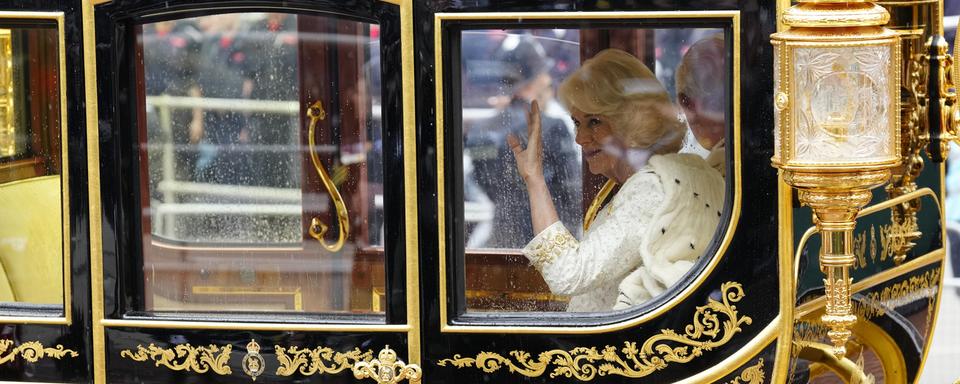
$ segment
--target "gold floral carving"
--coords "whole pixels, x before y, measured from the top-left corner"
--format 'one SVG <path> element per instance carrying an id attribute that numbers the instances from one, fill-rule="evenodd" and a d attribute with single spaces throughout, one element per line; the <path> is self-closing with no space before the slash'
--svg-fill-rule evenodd
<path id="1" fill-rule="evenodd" d="M 458 354 L 438 362 L 439 366 L 453 366 L 458 368 L 475 367 L 489 373 L 497 371 L 506 366 L 511 372 L 530 377 L 539 377 L 552 367 L 550 378 L 562 376 L 588 382 L 598 376 L 615 375 L 634 378 L 644 377 L 673 363 L 688 363 L 706 352 L 726 344 L 741 330 L 741 324 L 752 324 L 752 318 L 738 314 L 735 304 L 745 296 L 741 284 L 736 282 L 727 282 L 721 285 L 722 301 L 709 299 L 707 305 L 697 307 L 692 323 L 687 325 L 682 334 L 670 329 L 665 329 L 640 344 L 628 341 L 620 348 L 608 345 L 600 349 L 596 347 L 579 347 L 568 350 L 551 350 L 540 353 L 534 358 L 528 351 L 514 350 L 509 352 L 510 358 L 494 352 L 481 352 L 474 357 L 462 357 Z"/>
<path id="2" fill-rule="evenodd" d="M 277 345 L 275 351 L 279 364 L 276 374 L 282 376 L 290 376 L 298 372 L 307 376 L 315 374 L 335 374 L 351 368 L 358 362 L 371 360 L 373 354 L 373 350 L 362 351 L 358 348 L 347 352 L 338 352 L 328 347 L 317 347 L 313 349 L 301 348 L 295 346 L 287 348 Z"/>
<path id="3" fill-rule="evenodd" d="M 126 350 L 120 351 L 120 356 L 140 362 L 152 359 L 157 367 L 163 366 L 174 371 L 183 371 L 199 373 L 205 373 L 209 371 L 222 375 L 230 375 L 232 371 L 228 364 L 232 348 L 229 344 L 223 347 L 214 345 L 193 347 L 189 344 L 176 345 L 173 349 L 161 348 L 151 343 L 148 347 L 137 345 L 137 351 Z"/>
<path id="4" fill-rule="evenodd" d="M 748 367 L 742 371 L 739 376 L 728 382 L 728 384 L 762 384 L 765 378 L 765 374 L 763 364 L 763 360 L 761 357 L 756 364 Z"/>
<path id="5" fill-rule="evenodd" d="M 14 342 L 8 339 L 4 339 L 0 341 L 0 365 L 14 360 L 20 357 L 27 361 L 32 363 L 44 358 L 48 358 L 62 359 L 64 356 L 75 357 L 79 356 L 78 352 L 69 349 L 65 349 L 62 345 L 56 345 L 56 347 L 44 347 L 39 341 L 32 341 L 23 343 L 11 349 Z"/>

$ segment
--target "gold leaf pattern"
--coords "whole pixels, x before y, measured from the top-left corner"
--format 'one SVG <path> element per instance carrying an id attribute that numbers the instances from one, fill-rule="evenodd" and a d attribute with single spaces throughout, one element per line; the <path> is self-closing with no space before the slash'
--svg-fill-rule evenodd
<path id="1" fill-rule="evenodd" d="M 151 343 L 148 347 L 137 345 L 137 351 L 126 350 L 120 351 L 120 356 L 141 362 L 152 359 L 157 367 L 163 366 L 174 371 L 183 371 L 201 373 L 205 373 L 209 371 L 222 375 L 228 375 L 232 373 L 229 362 L 232 345 L 227 345 L 223 347 L 212 345 L 195 347 L 188 344 L 177 345 L 172 349 L 158 347 Z"/>
<path id="2" fill-rule="evenodd" d="M 275 351 L 279 364 L 276 374 L 282 376 L 290 376 L 297 372 L 307 376 L 318 373 L 323 374 L 335 374 L 353 367 L 357 362 L 370 360 L 373 354 L 373 350 L 362 351 L 358 348 L 344 353 L 335 351 L 328 347 L 317 347 L 313 349 L 301 348 L 295 346 L 287 348 L 277 345 Z"/>
<path id="3" fill-rule="evenodd" d="M 687 363 L 702 355 L 704 351 L 708 351 L 728 343 L 741 329 L 741 325 L 753 323 L 749 316 L 740 316 L 732 303 L 740 301 L 744 296 L 741 284 L 736 282 L 727 282 L 721 285 L 722 303 L 709 298 L 707 305 L 697 307 L 692 323 L 686 326 L 682 335 L 671 329 L 666 329 L 645 341 L 638 347 L 638 343 L 628 341 L 620 348 L 608 345 L 600 349 L 596 347 L 577 347 L 570 350 L 550 350 L 538 354 L 534 360 L 528 351 L 514 350 L 509 352 L 510 358 L 494 352 L 480 352 L 474 357 L 463 357 L 458 354 L 438 362 L 439 366 L 453 366 L 458 368 L 475 367 L 490 374 L 506 366 L 510 372 L 529 377 L 540 377 L 552 366 L 551 378 L 562 376 L 588 382 L 598 376 L 615 375 L 634 378 L 643 377 L 667 367 L 671 363 Z"/>
<path id="4" fill-rule="evenodd" d="M 0 365 L 15 360 L 18 356 L 31 363 L 37 362 L 41 359 L 49 357 L 49 358 L 62 359 L 64 356 L 75 357 L 79 356 L 78 352 L 65 348 L 59 344 L 54 347 L 47 348 L 37 341 L 31 341 L 23 343 L 11 349 L 10 348 L 13 344 L 13 340 L 5 339 L 0 341 Z"/>
<path id="5" fill-rule="evenodd" d="M 765 378 L 765 374 L 763 366 L 763 360 L 761 357 L 757 364 L 751 366 L 741 371 L 740 375 L 727 383 L 729 384 L 762 384 Z"/>

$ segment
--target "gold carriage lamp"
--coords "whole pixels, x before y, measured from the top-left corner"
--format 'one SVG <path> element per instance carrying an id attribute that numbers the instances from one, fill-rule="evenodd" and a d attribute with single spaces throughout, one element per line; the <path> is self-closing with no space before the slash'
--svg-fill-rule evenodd
<path id="1" fill-rule="evenodd" d="M 851 278 L 848 270 L 855 262 L 852 239 L 856 215 L 872 198 L 871 189 L 886 183 L 900 161 L 899 104 L 899 74 L 900 52 L 898 34 L 884 26 L 889 19 L 888 11 L 870 2 L 862 1 L 802 0 L 784 12 L 782 20 L 787 29 L 771 36 L 774 52 L 775 149 L 772 164 L 781 170 L 786 183 L 798 189 L 800 202 L 812 208 L 822 241 L 819 257 L 821 269 L 825 274 L 826 311 L 820 320 L 829 328 L 828 335 L 834 345 L 834 354 L 841 358 L 846 352 L 845 345 L 851 334 L 850 328 L 857 320 L 851 309 Z"/>

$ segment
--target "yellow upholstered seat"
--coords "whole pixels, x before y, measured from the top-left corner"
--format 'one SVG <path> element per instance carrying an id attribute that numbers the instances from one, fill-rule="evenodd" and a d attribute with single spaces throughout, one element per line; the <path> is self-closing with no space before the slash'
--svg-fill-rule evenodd
<path id="1" fill-rule="evenodd" d="M 61 181 L 59 174 L 0 184 L 0 274 L 0 301 L 39 304 L 63 304 L 63 231 Z"/>

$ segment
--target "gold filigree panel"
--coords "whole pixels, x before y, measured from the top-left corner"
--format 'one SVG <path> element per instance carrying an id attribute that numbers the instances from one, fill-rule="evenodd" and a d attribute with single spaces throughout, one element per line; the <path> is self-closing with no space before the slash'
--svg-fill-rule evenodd
<path id="1" fill-rule="evenodd" d="M 764 361 L 761 357 L 756 364 L 748 367 L 741 371 L 740 375 L 728 382 L 728 384 L 760 384 L 764 383 L 765 376 L 764 365 L 763 366 Z"/>
<path id="2" fill-rule="evenodd" d="M 44 347 L 39 341 L 31 341 L 23 343 L 10 349 L 14 342 L 8 339 L 0 340 L 0 365 L 16 360 L 18 357 L 23 359 L 28 362 L 33 363 L 45 358 L 61 359 L 66 356 L 73 357 L 79 357 L 78 352 L 65 348 L 59 344 L 54 347 Z"/>
<path id="3" fill-rule="evenodd" d="M 276 356 L 279 363 L 276 374 L 280 376 L 290 376 L 298 372 L 303 375 L 308 376 L 316 374 L 335 374 L 350 369 L 359 362 L 372 360 L 373 350 L 362 351 L 358 348 L 347 352 L 339 352 L 327 347 L 317 347 L 312 349 L 293 346 L 288 349 L 276 344 L 275 349 Z"/>
<path id="4" fill-rule="evenodd" d="M 602 347 L 579 347 L 569 350 L 551 350 L 542 352 L 533 358 L 530 352 L 519 350 L 510 351 L 508 357 L 495 352 L 481 352 L 474 357 L 463 357 L 458 354 L 438 362 L 439 366 L 453 366 L 458 368 L 475 367 L 487 373 L 495 372 L 506 366 L 510 372 L 529 377 L 540 377 L 551 367 L 550 378 L 562 376 L 588 382 L 598 376 L 614 375 L 635 378 L 644 377 L 673 363 L 683 364 L 694 360 L 705 352 L 724 345 L 742 330 L 740 325 L 750 325 L 753 319 L 740 315 L 733 303 L 739 302 L 745 296 L 741 283 L 727 282 L 721 285 L 722 301 L 709 299 L 707 305 L 697 307 L 692 323 L 685 326 L 683 334 L 671 329 L 665 329 L 640 344 L 628 341 L 620 348 L 609 345 Z"/>
<path id="5" fill-rule="evenodd" d="M 120 351 L 120 356 L 140 362 L 152 360 L 156 367 L 165 367 L 171 370 L 201 373 L 211 371 L 220 375 L 230 375 L 232 371 L 228 364 L 233 345 L 227 345 L 222 347 L 214 345 L 202 346 L 193 346 L 189 344 L 176 345 L 173 349 L 158 347 L 151 343 L 148 347 L 137 345 L 137 351 L 126 350 Z"/>

